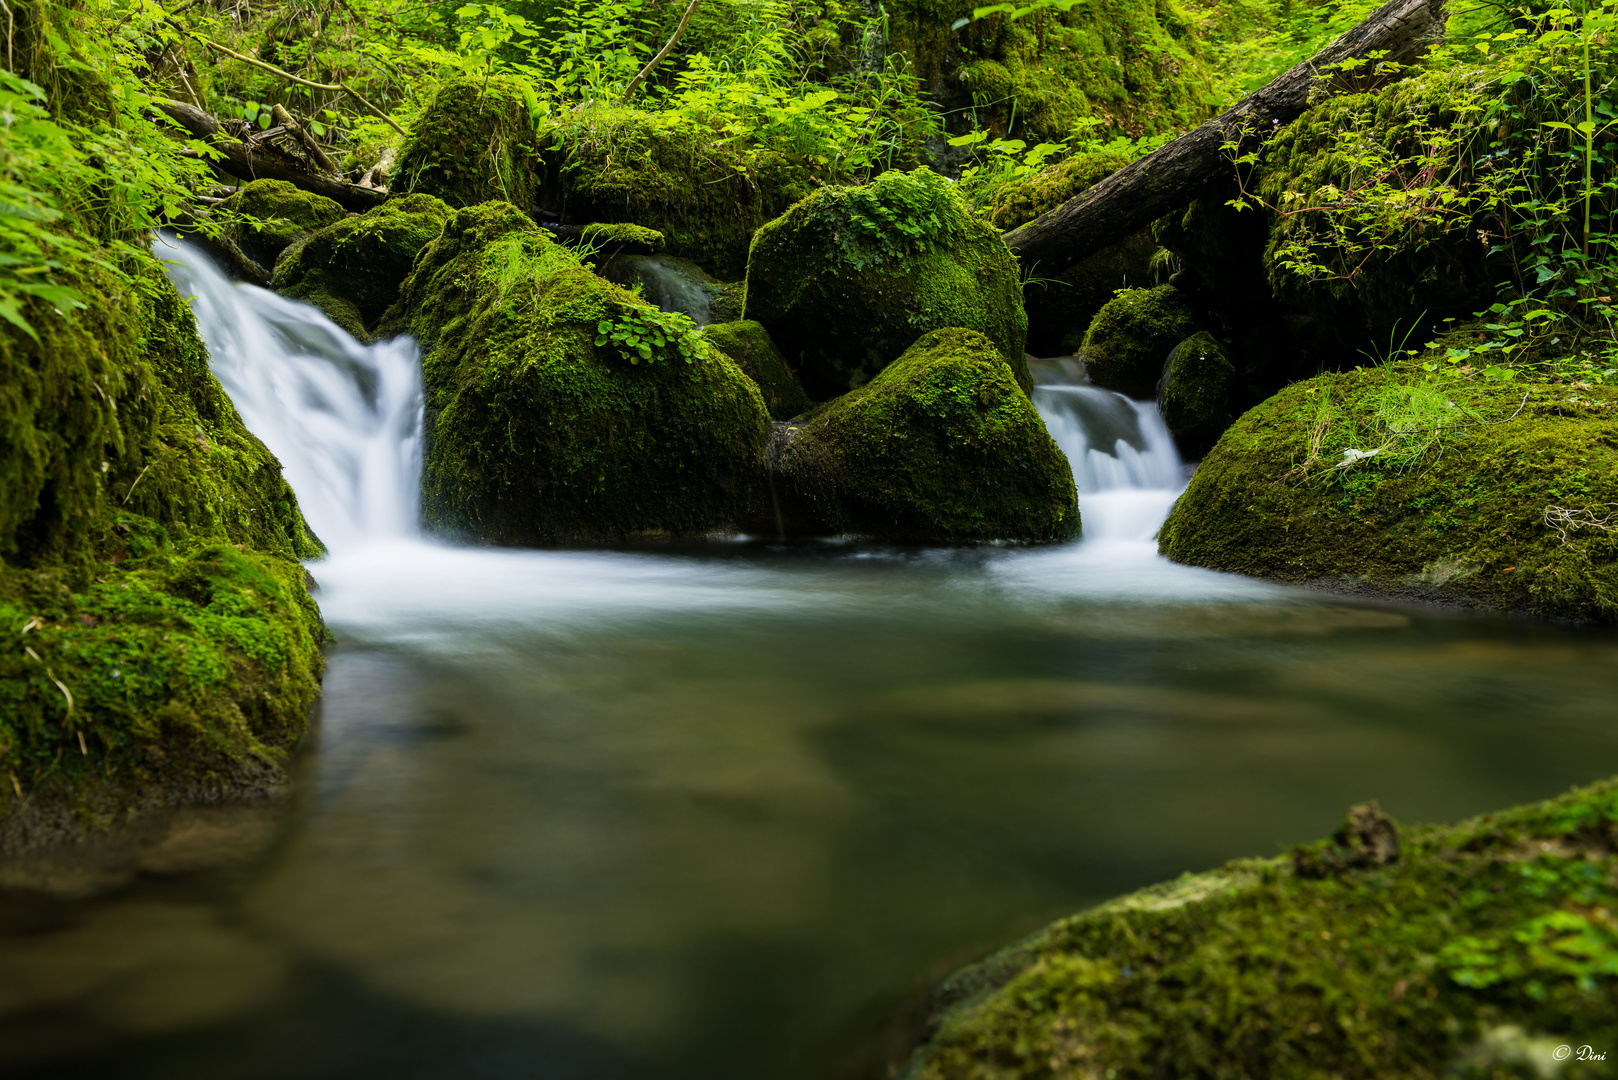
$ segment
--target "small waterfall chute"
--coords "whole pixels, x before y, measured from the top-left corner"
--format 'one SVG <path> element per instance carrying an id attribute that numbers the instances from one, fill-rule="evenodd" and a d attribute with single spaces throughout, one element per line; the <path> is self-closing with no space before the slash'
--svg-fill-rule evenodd
<path id="1" fill-rule="evenodd" d="M 418 349 L 408 336 L 362 346 L 312 306 L 225 277 L 204 253 L 183 241 L 166 236 L 157 249 L 175 286 L 190 302 L 216 375 L 249 429 L 278 457 L 309 525 L 334 550 L 377 538 L 410 538 L 418 535 L 422 397 Z"/>
<path id="2" fill-rule="evenodd" d="M 1037 385 L 1033 400 L 1050 433 L 1070 461 L 1079 495 L 1085 538 L 1091 541 L 1117 541 L 1137 544 L 1151 541 L 1184 486 L 1184 470 L 1173 440 L 1153 403 L 1136 401 L 1093 385 Z"/>

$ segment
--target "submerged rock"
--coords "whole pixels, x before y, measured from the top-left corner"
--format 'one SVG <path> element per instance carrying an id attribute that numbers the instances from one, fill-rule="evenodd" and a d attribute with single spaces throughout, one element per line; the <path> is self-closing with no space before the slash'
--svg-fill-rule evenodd
<path id="1" fill-rule="evenodd" d="M 1237 372 L 1219 342 L 1211 334 L 1200 332 L 1184 340 L 1170 352 L 1157 387 L 1157 402 L 1165 423 L 1183 455 L 1193 459 L 1201 456 L 1232 421 L 1227 406 Z"/>
<path id="2" fill-rule="evenodd" d="M 454 79 L 439 88 L 411 126 L 392 174 L 392 185 L 398 193 L 427 193 L 458 209 L 493 200 L 507 201 L 527 210 L 534 204 L 538 140 L 534 126 L 539 105 L 531 87 L 520 79 L 507 76 L 478 76 Z"/>
<path id="3" fill-rule="evenodd" d="M 649 534 L 697 534 L 725 528 L 746 514 L 758 480 L 769 420 L 757 387 L 682 316 L 666 314 L 591 272 L 511 204 L 490 203 L 457 212 L 419 259 L 385 327 L 412 332 L 421 344 L 426 402 L 422 510 L 424 523 L 442 533 L 507 545 L 610 539 Z"/>
<path id="4" fill-rule="evenodd" d="M 760 389 L 771 417 L 776 420 L 787 420 L 801 413 L 812 405 L 795 375 L 760 323 L 739 320 L 706 326 L 702 332 L 713 345 L 732 359 Z"/>
<path id="5" fill-rule="evenodd" d="M 1553 1075 L 1574 1079 L 1607 1075 L 1604 1063 L 1552 1052 L 1559 1043 L 1607 1048 L 1618 1035 L 1618 937 L 1611 918 L 1618 905 L 1618 782 L 1609 780 L 1549 801 L 1447 826 L 1398 829 L 1372 807 L 1358 807 L 1334 844 L 1309 849 L 1348 851 L 1326 874 L 1299 874 L 1292 858 L 1251 859 L 1138 892 L 1060 921 L 946 980 L 936 995 L 930 1035 L 900 1075 L 906 1080 L 1068 1076 L 1330 1076 L 1361 1080 L 1391 1077 Z M 1523 1047 L 1542 1044 L 1544 1066 L 1529 1070 Z"/>
<path id="6" fill-rule="evenodd" d="M 979 331 L 994 344 L 1023 390 L 1032 388 L 1024 361 L 1026 324 L 1016 263 L 996 231 L 972 217 L 946 180 L 923 168 L 910 173 L 889 172 L 863 188 L 822 188 L 758 231 L 749 256 L 745 317 L 762 323 L 796 370 L 811 399 L 826 400 L 867 383 L 925 333 L 950 326 Z"/>
<path id="7" fill-rule="evenodd" d="M 1080 523 L 1072 470 L 994 343 L 977 331 L 949 327 L 925 335 L 871 381 L 780 430 L 772 455 L 773 511 L 780 519 L 762 519 L 759 531 L 811 531 L 854 534 L 904 542 L 963 543 L 993 541 L 1060 542 L 1078 536 Z"/>
<path id="8" fill-rule="evenodd" d="M 315 231 L 346 218 L 348 212 L 335 201 L 303 191 L 290 183 L 276 180 L 255 180 L 244 185 L 215 208 L 214 215 L 227 223 L 217 239 L 198 236 L 199 241 L 233 276 L 267 286 L 279 256 L 291 245 Z M 244 215 L 250 222 L 235 215 Z"/>
<path id="9" fill-rule="evenodd" d="M 1161 550 L 1174 561 L 1284 580 L 1606 622 L 1618 617 L 1618 441 L 1618 388 L 1507 384 L 1434 378 L 1413 364 L 1361 369 L 1295 384 L 1240 417 L 1205 458 L 1159 534 Z"/>
<path id="10" fill-rule="evenodd" d="M 386 311 L 398 299 L 399 291 L 419 252 L 438 236 L 452 211 L 444 202 L 427 194 L 413 194 L 391 200 L 362 215 L 350 216 L 308 235 L 289 247 L 277 264 L 271 286 L 284 295 L 313 303 L 358 340 L 367 341 Z"/>
<path id="11" fill-rule="evenodd" d="M 1141 400 L 1152 397 L 1170 351 L 1181 341 L 1199 330 L 1196 319 L 1174 286 L 1166 285 L 1150 289 L 1132 289 L 1121 293 L 1102 308 L 1088 328 L 1083 341 L 1082 358 L 1091 379 L 1095 384 Z"/>

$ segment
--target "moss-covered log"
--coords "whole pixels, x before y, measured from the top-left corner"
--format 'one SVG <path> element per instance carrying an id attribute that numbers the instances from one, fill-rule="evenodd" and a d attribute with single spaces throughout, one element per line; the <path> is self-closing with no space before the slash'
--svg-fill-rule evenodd
<path id="1" fill-rule="evenodd" d="M 1359 25 L 1306 62 L 1299 64 L 1218 116 L 1133 163 L 1051 211 L 1006 234 L 1006 244 L 1025 263 L 1037 264 L 1045 274 L 1056 273 L 1147 225 L 1169 211 L 1190 201 L 1229 163 L 1233 155 L 1247 152 L 1307 109 L 1311 94 L 1320 89 L 1353 89 L 1360 80 L 1335 70 L 1346 61 L 1361 60 L 1375 53 L 1380 61 L 1400 66 L 1419 58 L 1444 27 L 1446 12 L 1442 0 L 1390 0 Z"/>

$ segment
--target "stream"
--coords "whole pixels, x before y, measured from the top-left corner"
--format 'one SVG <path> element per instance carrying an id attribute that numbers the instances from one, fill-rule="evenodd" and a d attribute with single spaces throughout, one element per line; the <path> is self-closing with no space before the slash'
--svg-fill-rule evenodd
<path id="1" fill-rule="evenodd" d="M 240 1078 L 465 1078 L 789 1080 L 879 1076 L 912 1032 L 905 1022 L 938 978 L 1056 917 L 1140 886 L 1329 834 L 1350 804 L 1372 798 L 1405 822 L 1450 819 L 1541 798 L 1618 771 L 1618 634 L 1525 620 L 1337 598 L 1167 563 L 1152 539 L 1186 475 L 1155 409 L 1089 386 L 1037 388 L 1036 405 L 1076 468 L 1086 539 L 1058 548 L 904 549 L 838 542 L 779 545 L 745 540 L 609 550 L 514 551 L 447 547 L 416 530 L 421 398 L 416 351 L 408 339 L 360 347 L 312 308 L 222 278 L 198 252 L 171 246 L 171 276 L 192 301 L 219 377 L 247 423 L 276 453 L 329 557 L 309 566 L 336 642 L 294 805 L 263 852 L 245 863 L 199 872 L 156 872 L 99 899 L 0 901 L 0 1074 L 19 1077 Z"/>

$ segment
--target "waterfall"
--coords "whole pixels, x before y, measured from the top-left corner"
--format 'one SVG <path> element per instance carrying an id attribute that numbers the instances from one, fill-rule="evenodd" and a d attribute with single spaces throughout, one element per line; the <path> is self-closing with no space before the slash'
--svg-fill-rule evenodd
<path id="1" fill-rule="evenodd" d="M 1049 431 L 1070 462 L 1078 492 L 1085 540 L 1139 545 L 1151 541 L 1184 485 L 1183 468 L 1173 440 L 1153 403 L 1133 401 L 1117 393 L 1088 385 L 1044 385 L 1035 387 L 1034 402 Z"/>
<path id="2" fill-rule="evenodd" d="M 418 353 L 414 341 L 406 336 L 364 347 L 313 307 L 225 277 L 197 247 L 167 236 L 155 249 L 180 294 L 189 298 L 215 373 L 245 423 L 279 459 L 309 525 L 334 552 L 376 538 L 410 538 L 418 535 L 422 397 Z"/>

